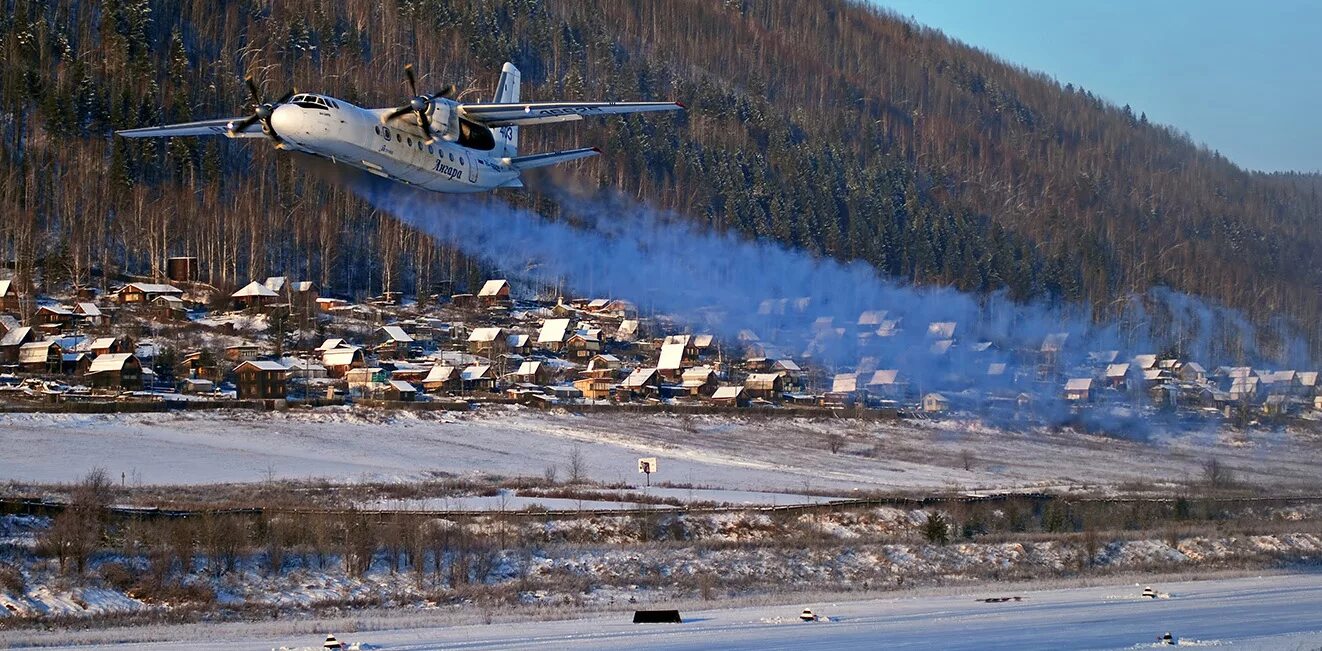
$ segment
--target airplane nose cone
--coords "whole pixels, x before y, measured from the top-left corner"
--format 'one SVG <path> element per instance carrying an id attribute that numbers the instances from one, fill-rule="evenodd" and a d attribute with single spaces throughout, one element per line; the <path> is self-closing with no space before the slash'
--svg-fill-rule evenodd
<path id="1" fill-rule="evenodd" d="M 295 136 L 300 132 L 301 121 L 300 117 L 301 109 L 296 106 L 286 105 L 276 106 L 273 111 L 270 120 L 271 126 L 278 135 L 285 136 Z"/>

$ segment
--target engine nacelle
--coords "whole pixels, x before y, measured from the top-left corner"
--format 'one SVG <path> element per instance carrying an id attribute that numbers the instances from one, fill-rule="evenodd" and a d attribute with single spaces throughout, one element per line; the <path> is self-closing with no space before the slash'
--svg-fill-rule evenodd
<path id="1" fill-rule="evenodd" d="M 432 131 L 445 141 L 453 142 L 460 138 L 459 114 L 455 105 L 442 99 L 433 100 L 430 118 Z"/>

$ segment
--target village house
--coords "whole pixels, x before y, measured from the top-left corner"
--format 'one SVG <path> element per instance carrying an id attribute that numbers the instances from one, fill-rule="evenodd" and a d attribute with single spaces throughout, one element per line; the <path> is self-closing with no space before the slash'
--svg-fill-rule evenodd
<path id="1" fill-rule="evenodd" d="M 1104 374 L 1105 385 L 1109 388 L 1122 391 L 1127 389 L 1131 363 L 1112 363 L 1107 365 Z"/>
<path id="2" fill-rule="evenodd" d="M 22 344 L 19 349 L 17 362 L 21 370 L 31 373 L 61 373 L 63 351 L 55 341 L 48 340 L 46 341 L 38 341 Z"/>
<path id="3" fill-rule="evenodd" d="M 498 379 L 492 367 L 487 364 L 474 364 L 464 368 L 460 376 L 464 391 L 494 391 Z"/>
<path id="4" fill-rule="evenodd" d="M 37 333 L 32 327 L 22 326 L 11 329 L 0 338 L 0 363 L 13 364 L 18 362 L 20 347 L 25 344 L 37 341 Z"/>
<path id="5" fill-rule="evenodd" d="M 1094 399 L 1092 378 L 1072 378 L 1067 381 L 1065 387 L 1065 399 L 1070 401 L 1079 402 L 1090 402 Z"/>
<path id="6" fill-rule="evenodd" d="M 100 328 L 109 325 L 109 319 L 100 309 L 95 303 L 87 302 L 79 302 L 74 307 L 73 311 L 74 317 L 87 327 L 92 328 Z"/>
<path id="7" fill-rule="evenodd" d="M 81 377 L 85 375 L 89 369 L 94 358 L 91 354 L 84 352 L 63 352 L 62 357 L 60 373 L 75 377 Z"/>
<path id="8" fill-rule="evenodd" d="M 523 356 L 531 355 L 533 351 L 532 342 L 532 337 L 527 334 L 517 333 L 506 335 L 506 349 L 508 353 Z"/>
<path id="9" fill-rule="evenodd" d="M 530 361 L 522 361 L 518 369 L 513 375 L 517 382 L 539 385 L 545 385 L 550 383 L 551 379 L 551 375 L 547 366 L 539 361 Z"/>
<path id="10" fill-rule="evenodd" d="M 217 383 L 221 382 L 222 376 L 221 369 L 210 352 L 205 350 L 188 352 L 177 364 L 175 370 L 176 376 L 192 379 L 202 379 Z M 96 353 L 95 346 L 104 341 L 116 342 L 112 337 L 104 339 L 98 339 L 94 346 L 93 353 L 100 357 L 103 353 Z M 118 349 L 113 352 L 120 352 Z"/>
<path id="11" fill-rule="evenodd" d="M 361 349 L 356 347 L 341 347 L 322 351 L 322 365 L 327 371 L 330 378 L 343 378 L 351 369 L 366 367 L 365 357 Z"/>
<path id="12" fill-rule="evenodd" d="M 226 348 L 224 354 L 224 358 L 235 363 L 257 359 L 261 354 L 261 348 L 254 344 L 237 344 Z"/>
<path id="13" fill-rule="evenodd" d="M 951 407 L 949 399 L 941 393 L 931 392 L 924 395 L 921 402 L 923 411 L 928 414 L 942 414 L 948 412 Z"/>
<path id="14" fill-rule="evenodd" d="M 681 384 L 687 394 L 692 397 L 707 397 L 714 393 L 719 384 L 717 375 L 711 367 L 704 366 L 687 369 L 682 375 Z"/>
<path id="15" fill-rule="evenodd" d="M 140 390 L 143 386 L 143 368 L 140 360 L 134 355 L 130 353 L 114 353 L 96 357 L 89 368 L 84 377 L 93 388 L 107 389 Z"/>
<path id="16" fill-rule="evenodd" d="M 661 385 L 660 376 L 656 368 L 640 368 L 633 371 L 620 385 L 620 392 L 616 393 L 616 398 L 623 400 L 645 397 L 652 397 L 659 394 Z"/>
<path id="17" fill-rule="evenodd" d="M 858 375 L 854 373 L 840 373 L 833 377 L 831 390 L 823 395 L 823 404 L 833 406 L 851 407 L 866 398 L 866 393 L 858 387 Z"/>
<path id="18" fill-rule="evenodd" d="M 417 388 L 412 384 L 406 381 L 392 379 L 388 383 L 384 393 L 386 400 L 404 402 L 411 402 L 416 400 L 417 392 Z"/>
<path id="19" fill-rule="evenodd" d="M 188 320 L 188 312 L 185 302 L 181 298 L 171 295 L 164 295 L 154 298 L 150 303 L 154 318 L 168 322 L 182 322 Z"/>
<path id="20" fill-rule="evenodd" d="M 685 352 L 688 340 L 686 335 L 684 341 L 671 341 L 662 345 L 658 363 L 656 368 L 663 377 L 672 380 L 678 380 L 681 375 L 684 364 Z"/>
<path id="21" fill-rule="evenodd" d="M 750 403 L 750 399 L 744 386 L 734 385 L 718 386 L 709 399 L 713 405 L 728 407 L 747 407 Z"/>
<path id="22" fill-rule="evenodd" d="M 329 375 L 327 369 L 320 363 L 311 359 L 297 358 L 284 358 L 280 362 L 288 368 L 288 377 L 291 379 L 296 379 L 304 381 L 328 379 Z"/>
<path id="23" fill-rule="evenodd" d="M 0 279 L 0 311 L 18 312 L 21 311 L 21 304 L 18 289 L 12 279 Z"/>
<path id="24" fill-rule="evenodd" d="M 498 327 L 481 327 L 474 329 L 467 339 L 468 351 L 473 354 L 493 358 L 505 352 L 506 341 L 503 329 Z"/>
<path id="25" fill-rule="evenodd" d="M 365 394 L 371 394 L 381 387 L 388 379 L 388 373 L 383 367 L 364 367 L 348 369 L 344 376 L 346 386 L 349 390 Z"/>
<path id="26" fill-rule="evenodd" d="M 376 355 L 386 358 L 404 358 L 408 356 L 411 348 L 415 341 L 412 336 L 408 334 L 399 325 L 387 325 L 379 328 L 375 333 L 378 344 L 375 348 Z"/>
<path id="27" fill-rule="evenodd" d="M 908 385 L 898 369 L 881 369 L 873 372 L 871 376 L 864 386 L 871 393 L 890 400 L 901 400 L 907 395 Z"/>
<path id="28" fill-rule="evenodd" d="M 557 353 L 561 352 L 568 338 L 570 320 L 563 318 L 545 320 L 538 334 L 537 346 L 550 352 Z"/>
<path id="29" fill-rule="evenodd" d="M 1177 366 L 1175 374 L 1180 381 L 1201 384 L 1206 382 L 1208 378 L 1207 371 L 1199 363 L 1190 361 Z"/>
<path id="30" fill-rule="evenodd" d="M 573 386 L 579 390 L 586 399 L 591 400 L 604 400 L 610 397 L 611 390 L 614 385 L 614 381 L 611 377 L 594 376 L 577 379 L 572 382 Z"/>
<path id="31" fill-rule="evenodd" d="M 640 335 L 639 320 L 635 319 L 623 319 L 615 332 L 614 339 L 621 342 L 629 342 L 633 341 Z"/>
<path id="32" fill-rule="evenodd" d="M 116 294 L 117 300 L 121 305 L 146 305 L 159 296 L 170 295 L 180 298 L 184 295 L 183 290 L 168 284 L 140 283 L 131 283 L 121 288 Z"/>
<path id="33" fill-rule="evenodd" d="M 215 392 L 215 383 L 209 379 L 191 378 L 182 378 L 176 381 L 176 389 L 179 393 L 187 395 L 208 394 Z"/>
<path id="34" fill-rule="evenodd" d="M 488 306 L 507 304 L 511 303 L 511 287 L 507 280 L 501 279 L 492 279 L 485 282 L 477 294 L 477 298 L 483 305 Z"/>
<path id="35" fill-rule="evenodd" d="M 261 311 L 279 301 L 279 294 L 262 283 L 252 281 L 231 295 L 235 305 L 236 309 L 243 309 Z"/>
<path id="36" fill-rule="evenodd" d="M 247 360 L 235 367 L 234 372 L 236 376 L 237 395 L 238 399 L 255 399 L 259 400 L 282 399 L 286 398 L 286 387 L 288 375 L 288 369 L 278 362 L 262 360 Z"/>
<path id="37" fill-rule="evenodd" d="M 45 305 L 38 307 L 32 318 L 32 322 L 43 330 L 57 332 L 71 326 L 75 318 L 73 311 L 63 306 L 57 305 Z"/>
<path id="38" fill-rule="evenodd" d="M 745 394 L 749 399 L 758 399 L 778 401 L 785 389 L 783 375 L 775 372 L 766 372 L 764 373 L 753 373 L 747 376 L 743 386 Z"/>
<path id="39" fill-rule="evenodd" d="M 438 364 L 432 367 L 426 376 L 422 381 L 422 385 L 425 391 L 435 393 L 460 391 L 462 387 L 460 372 L 457 367 Z"/>
<path id="40" fill-rule="evenodd" d="M 317 284 L 311 281 L 298 281 L 290 284 L 287 295 L 287 299 L 292 310 L 302 314 L 311 314 L 318 309 L 317 303 L 319 290 Z"/>
<path id="41" fill-rule="evenodd" d="M 586 360 L 591 358 L 601 351 L 600 329 L 589 329 L 576 332 L 565 341 L 565 354 L 569 359 L 580 360 Z"/>

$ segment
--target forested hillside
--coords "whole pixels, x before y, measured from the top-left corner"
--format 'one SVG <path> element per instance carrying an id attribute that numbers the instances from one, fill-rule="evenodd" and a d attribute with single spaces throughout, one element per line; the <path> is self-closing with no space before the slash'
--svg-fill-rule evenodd
<path id="1" fill-rule="evenodd" d="M 333 292 L 424 291 L 441 279 L 468 283 L 481 272 L 456 253 L 372 210 L 346 191 L 306 173 L 267 145 L 226 141 L 129 142 L 108 137 L 112 129 L 247 113 L 243 75 L 254 74 L 273 98 L 292 85 L 379 107 L 405 100 L 401 68 L 413 61 L 432 88 L 455 82 L 472 97 L 489 98 L 500 63 L 510 59 L 523 69 L 525 99 L 679 99 L 689 112 L 523 130 L 526 152 L 595 143 L 607 154 L 531 179 L 529 191 L 501 191 L 511 200 L 558 216 L 550 182 L 611 189 L 706 223 L 845 259 L 863 259 L 896 278 L 1092 305 L 1102 315 L 1124 294 L 1160 283 L 1242 308 L 1260 323 L 1281 315 L 1300 325 L 1316 352 L 1322 344 L 1322 265 L 1317 264 L 1321 203 L 1316 176 L 1251 174 L 1128 107 L 1111 106 L 1086 91 L 1022 69 L 873 8 L 844 0 L 670 0 L 638 3 L 603 0 L 289 0 L 279 2 L 192 0 L 2 0 L 0 85 L 0 256 L 24 278 L 103 285 L 108 274 L 159 274 L 168 255 L 199 255 L 204 280 L 226 288 L 272 272 L 311 279 Z"/>

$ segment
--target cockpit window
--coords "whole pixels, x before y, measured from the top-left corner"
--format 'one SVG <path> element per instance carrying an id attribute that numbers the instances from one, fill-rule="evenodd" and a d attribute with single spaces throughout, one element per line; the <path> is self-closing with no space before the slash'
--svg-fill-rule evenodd
<path id="1" fill-rule="evenodd" d="M 304 108 L 319 109 L 330 109 L 330 104 L 327 100 L 319 96 L 308 94 L 295 95 L 291 100 L 291 103 Z"/>

